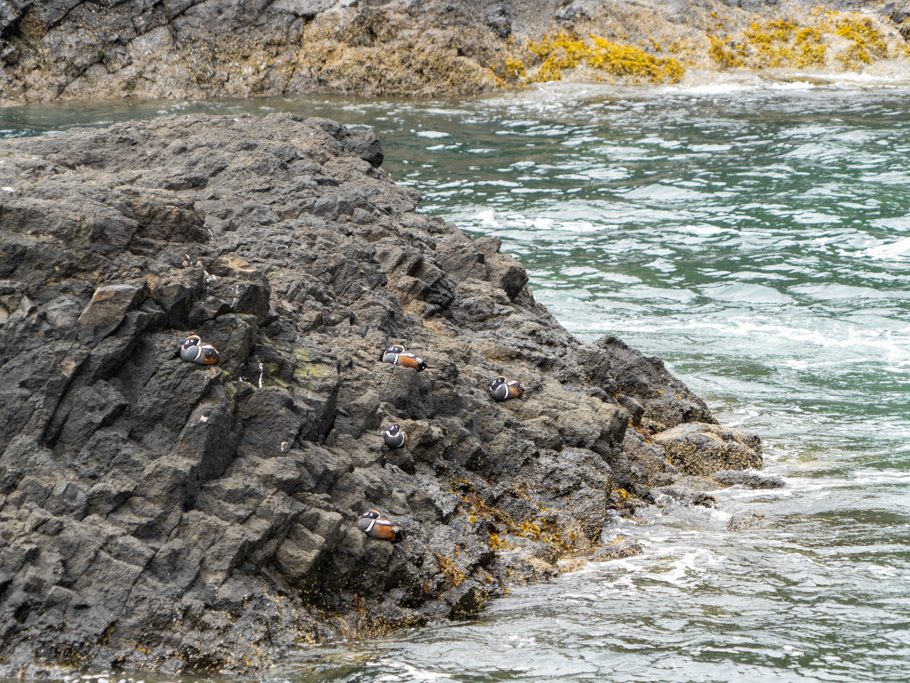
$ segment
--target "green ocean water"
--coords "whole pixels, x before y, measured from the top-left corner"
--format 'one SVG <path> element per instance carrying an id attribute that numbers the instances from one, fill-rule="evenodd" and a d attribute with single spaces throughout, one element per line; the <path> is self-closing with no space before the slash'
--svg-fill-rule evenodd
<path id="1" fill-rule="evenodd" d="M 377 641 L 302 650 L 267 675 L 271 681 L 754 681 L 910 681 L 910 106 L 910 89 L 750 82 L 655 90 L 559 85 L 521 93 L 457 101 L 418 102 L 323 99 L 0 109 L 0 138 L 189 111 L 252 112 L 297 111 L 373 127 L 385 143 L 387 172 L 422 192 L 422 210 L 443 216 L 473 233 L 498 236 L 529 270 L 534 295 L 571 331 L 586 341 L 611 333 L 649 354 L 658 355 L 707 401 L 722 422 L 759 432 L 765 441 L 766 472 L 784 477 L 788 487 L 775 491 L 718 490 L 716 509 L 678 507 L 668 499 L 637 522 L 619 521 L 621 533 L 638 539 L 645 551 L 636 558 L 590 565 L 546 585 L 517 588 L 474 621 L 407 632 Z M 734 533 L 725 528 L 732 514 L 745 512 L 765 515 L 758 527 Z"/>

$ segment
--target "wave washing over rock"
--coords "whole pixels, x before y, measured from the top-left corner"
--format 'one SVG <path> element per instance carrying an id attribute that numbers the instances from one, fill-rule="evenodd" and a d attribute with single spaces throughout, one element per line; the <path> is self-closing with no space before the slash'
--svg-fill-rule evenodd
<path id="1" fill-rule="evenodd" d="M 381 144 L 371 133 L 323 120 L 275 114 L 262 119 L 195 116 L 125 124 L 2 143 L 0 162 L 0 674 L 45 675 L 55 666 L 167 671 L 261 669 L 301 643 L 378 634 L 389 629 L 474 614 L 509 585 L 555 576 L 560 558 L 591 552 L 604 559 L 635 550 L 613 541 L 610 523 L 661 492 L 685 498 L 687 479 L 761 465 L 759 440 L 716 425 L 706 405 L 662 367 L 611 337 L 586 346 L 571 336 L 532 298 L 524 269 L 490 238 L 472 239 L 447 222 L 414 212 L 419 198 L 383 174 Z M 373 506 L 402 526 L 407 538 L 396 545 L 368 538 L 355 526 L 358 515 Z M 177 348 L 194 331 L 218 348 L 222 362 L 210 367 L 183 362 Z M 424 372 L 380 362 L 380 352 L 397 341 L 428 361 Z M 526 385 L 525 397 L 496 404 L 486 387 L 499 374 Z M 395 421 L 408 433 L 407 448 L 388 450 L 380 430 Z M 727 472 L 717 478 L 730 484 L 746 480 Z"/>

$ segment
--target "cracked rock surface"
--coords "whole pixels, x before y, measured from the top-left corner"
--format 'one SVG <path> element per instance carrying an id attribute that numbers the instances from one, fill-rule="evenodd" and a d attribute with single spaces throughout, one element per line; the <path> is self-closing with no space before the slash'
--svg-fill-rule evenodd
<path id="1" fill-rule="evenodd" d="M 759 464 L 758 439 L 717 427 L 706 405 L 663 367 L 611 337 L 587 346 L 572 337 L 532 298 L 524 269 L 490 238 L 471 239 L 451 224 L 416 212 L 417 195 L 392 183 L 381 169 L 382 146 L 371 133 L 324 120 L 272 114 L 264 118 L 189 116 L 82 130 L 0 143 L 0 595 L 0 675 L 43 675 L 54 665 L 99 669 L 248 672 L 266 667 L 289 648 L 328 638 L 367 636 L 394 628 L 474 614 L 509 585 L 554 576 L 561 555 L 597 551 L 610 536 L 609 519 L 632 511 L 649 488 L 671 484 L 679 468 L 701 474 Z M 368 539 L 354 526 L 360 512 L 375 506 L 407 531 L 398 545 Z M 178 346 L 192 332 L 220 350 L 221 364 L 207 367 L 179 360 Z M 379 362 L 380 351 L 397 341 L 429 363 L 424 373 Z M 496 404 L 485 388 L 500 373 L 527 386 L 525 397 Z M 381 429 L 395 421 L 408 433 L 408 447 L 391 451 L 382 444 Z"/>

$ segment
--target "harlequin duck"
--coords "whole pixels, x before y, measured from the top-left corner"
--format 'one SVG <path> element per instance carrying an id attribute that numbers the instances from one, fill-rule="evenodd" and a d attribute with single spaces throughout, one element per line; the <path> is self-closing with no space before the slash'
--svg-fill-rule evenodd
<path id="1" fill-rule="evenodd" d="M 388 347 L 381 355 L 380 360 L 384 362 L 405 367 L 414 368 L 419 372 L 424 370 L 428 367 L 425 361 L 412 353 L 406 352 L 403 346 L 397 344 Z"/>
<path id="2" fill-rule="evenodd" d="M 382 519 L 380 511 L 373 509 L 369 509 L 361 515 L 357 522 L 357 527 L 362 531 L 370 538 L 388 541 L 394 544 L 400 542 L 404 537 L 404 531 L 397 525 L 386 519 Z"/>
<path id="3" fill-rule="evenodd" d="M 406 433 L 396 424 L 390 424 L 383 432 L 383 439 L 386 446 L 392 449 L 402 448 L 406 445 L 407 439 Z"/>
<path id="4" fill-rule="evenodd" d="M 513 398 L 518 398 L 522 396 L 525 390 L 519 382 L 514 380 L 507 382 L 505 377 L 499 376 L 490 382 L 488 390 L 491 395 L 498 403 Z"/>
<path id="5" fill-rule="evenodd" d="M 219 353 L 212 345 L 206 344 L 202 344 L 201 339 L 198 335 L 192 334 L 182 344 L 179 351 L 180 358 L 185 361 L 203 365 L 216 365 L 219 361 Z"/>

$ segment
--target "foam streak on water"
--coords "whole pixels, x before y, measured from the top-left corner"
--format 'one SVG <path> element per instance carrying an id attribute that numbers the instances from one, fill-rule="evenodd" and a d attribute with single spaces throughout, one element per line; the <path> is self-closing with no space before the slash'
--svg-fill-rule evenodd
<path id="1" fill-rule="evenodd" d="M 681 508 L 668 501 L 635 522 L 625 520 L 619 531 L 640 541 L 645 552 L 637 558 L 588 566 L 549 584 L 517 589 L 474 622 L 423 630 L 365 644 L 303 651 L 275 672 L 275 680 L 395 681 L 592 680 L 898 681 L 910 679 L 910 290 L 910 90 L 797 84 L 782 87 L 718 84 L 653 92 L 568 85 L 459 103 L 284 101 L 179 105 L 184 109 L 291 109 L 373 126 L 384 139 L 389 173 L 423 193 L 423 210 L 445 216 L 472 232 L 497 236 L 528 268 L 534 293 L 573 332 L 588 341 L 611 333 L 666 362 L 708 401 L 721 421 L 762 433 L 767 471 L 785 477 L 789 487 L 773 491 L 718 490 L 717 509 Z M 8 135 L 94 120 L 158 115 L 160 106 L 78 113 L 70 117 L 52 110 L 7 110 L 0 122 Z M 765 525 L 740 532 L 727 531 L 727 520 L 741 512 L 762 513 Z"/>

